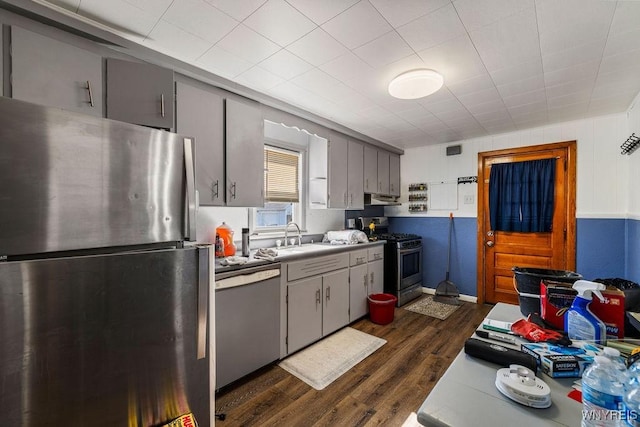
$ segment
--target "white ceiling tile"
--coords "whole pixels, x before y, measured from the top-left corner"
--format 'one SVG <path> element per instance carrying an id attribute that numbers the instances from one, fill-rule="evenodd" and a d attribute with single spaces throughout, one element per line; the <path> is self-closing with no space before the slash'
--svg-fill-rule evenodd
<path id="1" fill-rule="evenodd" d="M 251 68 L 238 76 L 237 81 L 242 84 L 259 91 L 267 91 L 273 87 L 284 82 L 284 79 L 262 68 L 256 66 Z"/>
<path id="2" fill-rule="evenodd" d="M 609 34 L 605 47 L 604 54 L 605 57 L 614 55 L 623 54 L 627 52 L 640 49 L 640 30 L 637 26 L 627 32 L 618 34 Z M 639 6 L 640 2 L 638 2 Z"/>
<path id="3" fill-rule="evenodd" d="M 579 92 L 576 92 L 561 96 L 547 98 L 547 105 L 550 110 L 568 106 L 569 105 L 577 104 L 579 103 L 587 105 L 589 101 L 591 95 L 591 91 L 583 91 Z"/>
<path id="4" fill-rule="evenodd" d="M 593 89 L 595 82 L 595 78 L 587 80 L 576 80 L 561 84 L 552 86 L 547 86 L 546 91 L 548 98 L 565 96 L 570 94 L 579 93 L 585 93 L 590 95 Z"/>
<path id="5" fill-rule="evenodd" d="M 421 51 L 466 34 L 466 31 L 459 18 L 452 4 L 450 4 L 397 28 L 399 33 L 415 51 Z"/>
<path id="6" fill-rule="evenodd" d="M 372 67 L 366 63 L 361 59 L 352 53 L 349 52 L 319 66 L 319 68 L 336 78 L 342 81 L 347 81 L 373 71 Z"/>
<path id="7" fill-rule="evenodd" d="M 310 33 L 288 46 L 287 49 L 301 58 L 314 65 L 318 66 L 347 53 L 347 49 L 319 27 Z"/>
<path id="8" fill-rule="evenodd" d="M 150 0 L 138 1 L 114 0 L 107 2 L 103 0 L 83 0 L 80 5 L 79 14 L 111 27 L 124 31 L 130 34 L 134 40 L 138 41 L 149 33 L 170 5 L 173 0 L 162 0 L 156 1 Z"/>
<path id="9" fill-rule="evenodd" d="M 546 101 L 535 102 L 530 104 L 519 105 L 512 107 L 508 107 L 508 111 L 514 121 L 521 120 L 527 116 L 534 117 L 542 117 L 547 115 L 547 106 Z"/>
<path id="10" fill-rule="evenodd" d="M 504 67 L 489 72 L 493 80 L 497 86 L 505 85 L 514 82 L 534 77 L 543 73 L 542 59 L 538 57 L 538 59 L 531 61 L 512 64 L 509 64 Z"/>
<path id="11" fill-rule="evenodd" d="M 154 49 L 180 59 L 190 61 L 198 58 L 211 47 L 211 43 L 183 30 L 176 26 L 161 19 L 143 43 L 143 44 Z"/>
<path id="12" fill-rule="evenodd" d="M 485 123 L 489 123 L 497 121 L 511 121 L 511 117 L 508 112 L 504 106 L 502 107 L 504 108 L 493 111 L 473 113 L 474 118 L 481 124 Z"/>
<path id="13" fill-rule="evenodd" d="M 517 106 L 535 103 L 536 102 L 542 102 L 546 100 L 546 90 L 542 89 L 515 95 L 508 97 L 503 98 L 505 106 L 510 109 Z"/>
<path id="14" fill-rule="evenodd" d="M 317 97 L 317 95 L 294 84 L 289 82 L 285 82 L 271 88 L 268 92 L 275 97 L 290 103 L 293 105 L 301 106 L 301 102 L 307 99 L 312 99 Z"/>
<path id="15" fill-rule="evenodd" d="M 524 62 L 531 62 L 540 57 L 540 50 L 536 17 L 534 9 L 525 9 L 502 20 L 469 32 L 472 41 L 489 72 Z"/>
<path id="16" fill-rule="evenodd" d="M 332 101 L 337 103 L 342 107 L 357 112 L 369 108 L 372 104 L 371 100 L 357 92 L 353 89 L 341 83 L 330 88 L 323 96 Z"/>
<path id="17" fill-rule="evenodd" d="M 237 21 L 213 6 L 203 0 L 176 0 L 171 5 L 163 16 L 162 19 L 180 28 L 184 31 L 195 35 L 212 43 L 216 43 L 218 41 L 233 29 L 239 23 Z"/>
<path id="18" fill-rule="evenodd" d="M 604 50 L 605 40 L 601 39 L 587 44 L 578 45 L 566 50 L 548 55 L 542 57 L 544 71 L 547 72 L 569 67 L 578 64 L 593 62 L 601 58 Z"/>
<path id="19" fill-rule="evenodd" d="M 544 75 L 544 79 L 547 86 L 553 86 L 561 84 L 565 84 L 577 80 L 595 80 L 597 74 L 600 66 L 600 60 L 572 65 L 566 68 L 563 68 L 552 71 L 545 71 Z"/>
<path id="20" fill-rule="evenodd" d="M 599 69 L 599 73 L 606 73 L 618 71 L 627 67 L 631 65 L 640 64 L 640 47 L 639 49 L 627 51 L 627 52 L 616 55 L 608 56 L 603 57 Z M 640 75 L 639 78 L 640 81 Z"/>
<path id="21" fill-rule="evenodd" d="M 414 52 L 400 36 L 395 31 L 391 31 L 386 34 L 378 38 L 355 49 L 354 53 L 372 67 L 377 68 L 384 66 L 397 61 L 414 53 Z"/>
<path id="22" fill-rule="evenodd" d="M 534 0 L 455 0 L 453 3 L 466 29 L 471 31 L 511 16 L 520 12 L 525 9 L 529 9 L 534 7 Z"/>
<path id="23" fill-rule="evenodd" d="M 394 0 L 369 0 L 370 2 L 393 27 L 398 27 L 434 11 L 450 4 L 450 0 L 404 0 L 400 1 Z"/>
<path id="24" fill-rule="evenodd" d="M 465 108 L 474 116 L 481 113 L 489 113 L 504 110 L 505 106 L 503 100 L 500 98 L 488 101 L 484 103 L 469 105 L 465 104 Z"/>
<path id="25" fill-rule="evenodd" d="M 537 90 L 541 90 L 545 88 L 545 82 L 543 74 L 539 74 L 522 80 L 516 80 L 509 83 L 497 86 L 498 91 L 502 97 L 507 97 Z"/>
<path id="26" fill-rule="evenodd" d="M 605 98 L 601 99 L 592 99 L 589 105 L 588 113 L 591 115 L 595 115 L 608 114 L 625 111 L 629 106 L 633 98 L 629 99 L 622 99 L 616 98 L 608 99 Z"/>
<path id="27" fill-rule="evenodd" d="M 493 102 L 497 102 L 502 103 L 502 99 L 496 88 L 492 87 L 487 89 L 458 96 L 458 100 L 466 107 Z"/>
<path id="28" fill-rule="evenodd" d="M 269 0 L 243 22 L 247 26 L 262 35 L 281 46 L 286 46 L 311 31 L 317 27 L 314 23 L 283 0 Z"/>
<path id="29" fill-rule="evenodd" d="M 444 81 L 446 85 L 455 84 L 476 77 L 481 76 L 486 74 L 486 70 L 471 41 L 466 35 L 445 42 L 439 45 L 419 52 L 419 55 L 424 62 L 426 67 L 436 70 L 444 76 Z"/>
<path id="30" fill-rule="evenodd" d="M 309 71 L 298 76 L 291 80 L 291 82 L 305 89 L 320 95 L 327 89 L 340 83 L 338 80 L 332 77 L 318 68 L 314 68 Z"/>
<path id="31" fill-rule="evenodd" d="M 286 1 L 318 25 L 320 25 L 332 18 L 343 12 L 358 2 L 360 0 L 324 0 L 320 1 L 316 0 L 288 0 Z"/>
<path id="32" fill-rule="evenodd" d="M 293 78 L 313 68 L 313 65 L 312 65 L 285 49 L 283 49 L 259 63 L 259 66 L 264 69 L 286 80 Z"/>
<path id="33" fill-rule="evenodd" d="M 493 81 L 488 73 L 483 73 L 469 79 L 460 81 L 453 83 L 447 83 L 446 85 L 453 94 L 458 97 L 463 95 L 480 91 L 485 89 L 494 88 L 495 86 Z"/>
<path id="34" fill-rule="evenodd" d="M 268 0 L 240 0 L 242 1 L 234 0 L 205 0 L 205 1 L 226 13 L 238 21 L 243 21 L 267 1 Z"/>
<path id="35" fill-rule="evenodd" d="M 353 49 L 375 39 L 392 30 L 392 27 L 386 22 L 375 8 L 367 1 L 361 1 L 347 10 L 322 25 L 323 29 L 337 40 L 350 49 Z"/>
<path id="36" fill-rule="evenodd" d="M 232 54 L 216 46 L 214 46 L 203 54 L 195 63 L 198 66 L 226 78 L 232 78 L 238 75 L 252 67 L 252 63 L 249 62 Z"/>
<path id="37" fill-rule="evenodd" d="M 253 63 L 257 63 L 265 59 L 280 50 L 279 46 L 245 26 L 240 24 L 233 30 L 217 43 L 217 46 L 237 56 Z"/>
<path id="38" fill-rule="evenodd" d="M 573 119 L 580 118 L 586 115 L 588 111 L 589 103 L 587 102 L 580 103 L 564 105 L 552 108 L 550 106 L 548 113 L 548 117 L 553 119 L 554 123 L 555 122 L 565 121 Z"/>

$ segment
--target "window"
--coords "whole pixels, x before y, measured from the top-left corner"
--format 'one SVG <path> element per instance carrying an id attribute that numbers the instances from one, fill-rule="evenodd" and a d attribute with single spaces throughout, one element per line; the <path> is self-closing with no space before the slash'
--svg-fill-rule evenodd
<path id="1" fill-rule="evenodd" d="M 265 145 L 264 152 L 264 161 L 265 203 L 264 207 L 253 209 L 253 221 L 252 228 L 254 232 L 260 233 L 280 231 L 291 221 L 296 222 L 302 229 L 304 217 L 302 197 L 301 192 L 303 153 L 296 151 L 273 146 Z"/>

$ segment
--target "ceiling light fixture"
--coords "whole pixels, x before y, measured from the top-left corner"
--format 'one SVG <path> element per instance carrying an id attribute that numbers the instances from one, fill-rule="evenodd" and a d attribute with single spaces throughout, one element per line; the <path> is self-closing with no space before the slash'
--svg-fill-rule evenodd
<path id="1" fill-rule="evenodd" d="M 415 99 L 424 97 L 432 94 L 439 90 L 443 85 L 444 81 L 443 76 L 439 73 L 430 69 L 416 69 L 401 74 L 396 77 L 389 83 L 388 90 L 391 96 L 402 99 Z"/>

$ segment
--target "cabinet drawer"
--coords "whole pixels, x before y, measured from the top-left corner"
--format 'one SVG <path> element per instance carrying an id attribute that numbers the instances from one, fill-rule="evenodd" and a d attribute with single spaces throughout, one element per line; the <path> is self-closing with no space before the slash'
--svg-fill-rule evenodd
<path id="1" fill-rule="evenodd" d="M 350 257 L 350 266 L 361 265 L 359 264 L 364 264 L 366 263 L 368 258 L 367 249 L 361 249 L 363 250 L 359 250 L 353 251 L 349 253 Z"/>
<path id="2" fill-rule="evenodd" d="M 346 268 L 349 266 L 349 258 L 340 253 L 335 255 L 332 255 L 292 262 L 287 264 L 287 281 L 291 281 L 303 278 L 321 274 L 339 269 Z"/>
<path id="3" fill-rule="evenodd" d="M 385 246 L 382 245 L 371 248 L 368 249 L 368 261 L 371 261 L 380 260 L 384 258 L 384 247 Z"/>

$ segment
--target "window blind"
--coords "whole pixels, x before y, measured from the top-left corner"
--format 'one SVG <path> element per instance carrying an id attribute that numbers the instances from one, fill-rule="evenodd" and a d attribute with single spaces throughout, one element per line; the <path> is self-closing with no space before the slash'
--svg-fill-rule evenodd
<path id="1" fill-rule="evenodd" d="M 299 154 L 294 152 L 274 148 L 265 146 L 264 153 L 265 177 L 265 194 L 266 201 L 273 202 L 299 202 Z"/>

